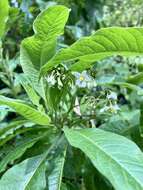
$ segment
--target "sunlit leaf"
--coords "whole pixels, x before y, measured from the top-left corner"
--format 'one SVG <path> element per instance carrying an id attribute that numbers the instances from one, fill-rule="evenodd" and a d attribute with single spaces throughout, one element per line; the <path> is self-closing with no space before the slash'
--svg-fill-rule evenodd
<path id="1" fill-rule="evenodd" d="M 1 0 L 0 3 L 0 38 L 3 36 L 5 29 L 6 22 L 8 18 L 9 10 L 9 5 L 8 0 Z"/>
<path id="2" fill-rule="evenodd" d="M 63 49 L 52 59 L 43 66 L 41 70 L 41 74 L 43 74 L 50 70 L 54 67 L 63 62 L 75 61 L 75 62 L 70 68 L 71 70 L 76 71 L 81 71 L 91 67 L 95 62 L 106 58 L 114 55 L 129 56 L 134 56 L 143 55 L 143 43 L 140 42 L 143 41 L 143 28 L 129 28 L 113 27 L 111 28 L 107 28 L 98 30 L 95 34 L 91 35 L 92 36 L 82 38 L 76 42 L 71 46 L 69 48 Z"/>

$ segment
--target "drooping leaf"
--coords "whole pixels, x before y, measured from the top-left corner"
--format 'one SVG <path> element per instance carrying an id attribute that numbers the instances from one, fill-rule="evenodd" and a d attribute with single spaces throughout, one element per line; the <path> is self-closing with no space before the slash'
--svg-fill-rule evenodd
<path id="1" fill-rule="evenodd" d="M 48 177 L 48 184 L 49 190 L 59 190 L 61 189 L 62 179 L 63 170 L 64 166 L 66 151 L 66 149 L 64 149 L 64 151 L 57 156 L 54 161 L 54 167 L 52 171 Z"/>
<path id="2" fill-rule="evenodd" d="M 63 49 L 52 59 L 43 66 L 41 70 L 41 75 L 46 73 L 49 70 L 56 66 L 62 62 L 75 61 L 75 62 L 70 68 L 71 70 L 76 71 L 81 71 L 85 69 L 90 68 L 95 62 L 114 55 L 129 56 L 134 56 L 143 55 L 143 43 L 140 42 L 143 41 L 143 28 L 129 28 L 113 27 L 111 28 L 107 28 L 98 30 L 95 34 L 91 35 L 92 36 L 82 38 L 76 42 L 70 47 L 65 49 Z"/>
<path id="3" fill-rule="evenodd" d="M 42 125 L 48 125 L 50 121 L 50 118 L 44 113 L 37 110 L 33 108 L 28 105 L 25 104 L 25 102 L 18 100 L 9 98 L 2 96 L 0 96 L 0 104 L 2 105 L 6 105 L 10 107 L 16 111 L 18 113 L 27 119 L 35 123 Z"/>
<path id="4" fill-rule="evenodd" d="M 25 160 L 19 164 L 14 166 L 7 171 L 2 177 L 0 181 L 0 190 L 37 190 L 41 190 L 45 189 L 46 186 L 45 171 L 46 168 L 43 161 L 44 161 L 47 154 L 43 154 Z"/>
<path id="5" fill-rule="evenodd" d="M 0 40 L 3 35 L 5 30 L 5 25 L 8 18 L 9 10 L 9 5 L 8 0 L 1 0 L 0 3 Z"/>
<path id="6" fill-rule="evenodd" d="M 77 130 L 69 129 L 65 129 L 65 134 L 70 144 L 75 147 L 80 148 L 91 160 L 94 165 L 112 184 L 116 190 L 136 190 L 142 190 L 143 188 L 143 154 L 140 150 L 136 145 L 136 144 L 129 140 L 124 137 L 117 135 L 113 133 L 102 131 L 104 130 L 93 128 L 95 129 L 85 129 Z"/>

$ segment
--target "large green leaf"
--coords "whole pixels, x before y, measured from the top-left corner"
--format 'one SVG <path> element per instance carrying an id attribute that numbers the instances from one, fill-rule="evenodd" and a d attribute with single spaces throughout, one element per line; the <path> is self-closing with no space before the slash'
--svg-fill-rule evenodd
<path id="1" fill-rule="evenodd" d="M 24 72 L 31 80 L 31 82 L 36 91 L 45 99 L 44 91 L 42 81 L 39 81 L 39 70 L 41 66 L 41 65 L 45 64 L 48 60 L 52 58 L 56 51 L 56 45 L 57 37 L 63 33 L 65 24 L 67 21 L 69 14 L 69 9 L 63 6 L 56 5 L 58 6 L 52 6 L 42 12 L 36 19 L 33 26 L 35 34 L 31 37 L 24 39 L 21 46 L 20 57 L 20 61 Z"/>
<path id="2" fill-rule="evenodd" d="M 0 181 L 0 190 L 43 190 L 47 187 L 46 186 L 45 170 L 46 170 L 45 162 L 48 155 L 52 155 L 54 150 L 58 147 L 61 140 L 61 135 L 57 135 L 53 141 L 53 144 L 42 154 L 25 160 L 19 164 L 14 166 L 8 170 L 7 171 L 2 177 Z"/>
<path id="3" fill-rule="evenodd" d="M 45 172 L 45 168 L 46 168 L 43 161 L 44 161 L 47 154 L 42 154 L 25 160 L 19 164 L 14 166 L 5 173 L 2 177 L 0 181 L 0 190 L 41 190 L 45 189 L 46 185 Z"/>
<path id="4" fill-rule="evenodd" d="M 48 177 L 48 182 L 49 190 L 59 190 L 61 189 L 62 179 L 63 170 L 65 161 L 66 149 L 64 149 L 54 160 L 54 167 L 52 171 Z"/>
<path id="5" fill-rule="evenodd" d="M 8 0 L 1 0 L 0 3 L 0 40 L 3 35 L 5 30 L 5 25 L 8 18 L 9 11 L 9 7 Z"/>
<path id="6" fill-rule="evenodd" d="M 65 24 L 67 21 L 69 14 L 69 9 L 63 6 L 57 6 L 59 5 L 50 7 L 41 13 L 36 19 L 33 26 L 35 34 L 35 35 L 29 38 L 24 39 L 22 43 L 22 48 L 24 48 L 27 52 L 32 63 L 35 69 L 36 67 L 37 71 L 43 63 L 40 62 L 43 61 L 43 62 L 47 61 L 49 56 L 50 59 L 54 54 L 56 52 L 52 50 L 55 49 L 56 38 L 63 33 Z M 23 61 L 21 61 L 23 69 L 25 70 L 25 65 Z M 45 59 L 43 56 L 48 56 L 46 60 Z M 50 53 L 53 52 L 52 54 Z"/>
<path id="7" fill-rule="evenodd" d="M 92 129 L 85 129 L 77 130 L 69 129 L 65 129 L 65 134 L 68 140 L 72 146 L 79 148 L 89 157 L 94 165 L 112 184 L 116 190 L 142 190 L 143 188 L 143 154 L 140 150 L 136 145 L 136 144 L 129 140 L 124 137 L 117 135 L 113 133 L 107 132 L 104 131 L 99 129 L 94 128 Z"/>
<path id="8" fill-rule="evenodd" d="M 31 85 L 36 91 L 45 101 L 46 97 L 45 99 L 45 93 L 44 89 L 43 82 L 42 80 L 39 80 L 39 71 L 35 69 L 30 59 L 30 57 L 28 53 L 25 48 L 22 48 L 21 46 L 20 55 L 20 61 L 22 65 L 22 67 L 26 77 L 30 80 Z"/>
<path id="9" fill-rule="evenodd" d="M 44 125 L 48 125 L 50 121 L 50 118 L 44 113 L 37 110 L 33 108 L 28 105 L 25 104 L 25 102 L 18 100 L 9 98 L 2 96 L 0 96 L 0 105 L 6 105 L 10 107 L 16 111 L 18 113 L 27 119 L 37 124 Z"/>
<path id="10" fill-rule="evenodd" d="M 98 30 L 95 34 L 91 35 L 92 36 L 82 38 L 76 42 L 70 47 L 65 49 L 63 49 L 52 59 L 43 66 L 41 70 L 41 74 L 43 74 L 54 67 L 55 66 L 63 62 L 71 61 L 75 61 L 75 62 L 70 68 L 71 70 L 78 71 L 76 70 L 81 71 L 87 68 L 91 67 L 91 65 L 95 62 L 114 55 L 128 56 L 132 56 L 143 55 L 143 43 L 141 43 L 143 40 L 143 28 L 129 28 L 114 27 L 110 28 L 107 28 Z"/>

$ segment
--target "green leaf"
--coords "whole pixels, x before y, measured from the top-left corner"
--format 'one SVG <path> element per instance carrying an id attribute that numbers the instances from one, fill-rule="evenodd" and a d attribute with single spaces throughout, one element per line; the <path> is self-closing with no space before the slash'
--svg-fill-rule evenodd
<path id="1" fill-rule="evenodd" d="M 5 30 L 5 25 L 7 21 L 9 12 L 9 5 L 8 0 L 1 0 L 0 3 L 0 40 L 3 35 Z"/>
<path id="2" fill-rule="evenodd" d="M 57 37 L 62 34 L 63 34 L 64 30 L 65 22 L 66 24 L 69 14 L 69 9 L 63 6 L 62 6 L 56 5 L 58 6 L 52 6 L 42 12 L 36 19 L 33 26 L 35 34 L 31 37 L 24 39 L 22 42 L 20 53 L 20 60 L 24 73 L 29 77 L 34 88 L 39 94 L 39 95 L 45 99 L 44 87 L 43 86 L 43 81 L 39 80 L 39 72 L 41 65 L 44 65 L 47 61 L 53 57 L 56 51 L 56 47 Z"/>
<path id="3" fill-rule="evenodd" d="M 27 119 L 37 124 L 42 125 L 48 125 L 50 121 L 50 118 L 44 113 L 37 110 L 33 108 L 28 105 L 25 104 L 25 102 L 18 100 L 9 98 L 2 96 L 0 96 L 0 105 L 6 105 L 10 107 L 16 111 L 18 113 Z"/>
<path id="4" fill-rule="evenodd" d="M 36 19 L 33 26 L 34 31 L 35 35 L 29 38 L 24 39 L 22 43 L 22 48 L 24 48 L 27 52 L 34 67 L 34 68 L 38 70 L 40 67 L 40 65 L 44 64 L 45 60 L 44 56 L 48 56 L 50 58 L 54 55 L 55 51 L 54 51 L 56 43 L 56 39 L 59 35 L 63 34 L 64 30 L 65 22 L 66 24 L 69 14 L 69 9 L 63 6 L 62 6 L 56 5 L 58 6 L 52 6 L 47 9 L 40 14 Z M 25 66 L 23 61 L 22 64 L 23 68 L 25 71 Z"/>
<path id="5" fill-rule="evenodd" d="M 129 77 L 127 80 L 128 83 L 137 84 L 139 84 L 143 82 L 143 72 L 140 72 L 134 75 Z"/>
<path id="6" fill-rule="evenodd" d="M 143 95 L 143 89 L 140 87 L 136 85 L 130 83 L 124 82 L 114 82 L 110 83 L 107 83 L 113 85 L 118 85 L 122 87 L 126 88 L 133 91 L 136 91 L 138 95 Z"/>
<path id="7" fill-rule="evenodd" d="M 143 41 L 143 28 L 126 28 L 116 27 L 112 27 L 110 28 L 106 28 L 98 30 L 95 34 L 91 35 L 92 36 L 82 38 L 76 42 L 71 46 L 69 48 L 63 49 L 57 53 L 57 55 L 43 66 L 41 69 L 41 75 L 52 69 L 54 67 L 63 62 L 75 61 L 75 62 L 70 68 L 71 70 L 76 71 L 81 71 L 91 67 L 93 64 L 95 62 L 114 55 L 129 56 L 134 56 L 143 55 L 143 43 L 140 42 Z"/>
<path id="8" fill-rule="evenodd" d="M 61 190 L 68 190 L 66 186 L 66 184 L 62 183 L 61 186 Z"/>
<path id="9" fill-rule="evenodd" d="M 12 129 L 14 129 L 18 127 L 19 126 L 21 126 L 27 123 L 27 120 L 18 120 L 16 121 L 10 121 L 10 123 L 8 123 L 2 127 L 1 125 L 0 130 L 0 136 L 1 136 L 8 131 Z"/>
<path id="10" fill-rule="evenodd" d="M 0 181 L 0 190 L 43 190 L 46 188 L 46 184 L 45 171 L 46 169 L 45 162 L 48 155 L 52 155 L 50 154 L 58 147 L 60 142 L 61 142 L 61 135 L 57 135 L 54 140 L 52 144 L 49 148 L 49 149 L 45 151 L 46 152 L 42 154 L 25 160 L 19 164 L 14 166 L 5 172 Z"/>
<path id="11" fill-rule="evenodd" d="M 35 69 L 31 61 L 28 53 L 25 48 L 22 48 L 21 46 L 20 55 L 20 61 L 24 72 L 27 78 L 30 80 L 31 84 L 31 85 L 36 91 L 45 101 L 46 97 L 45 99 L 45 93 L 43 85 L 43 81 L 41 80 L 39 80 L 39 71 Z"/>
<path id="12" fill-rule="evenodd" d="M 55 85 L 53 86 L 51 86 L 47 87 L 47 93 L 46 91 L 47 97 L 46 95 L 47 99 L 47 103 L 50 110 L 55 110 L 56 112 L 58 105 L 59 107 L 59 103 L 61 98 L 61 94 L 62 90 L 57 87 L 59 86 Z"/>
<path id="13" fill-rule="evenodd" d="M 105 130 L 103 131 L 108 131 L 116 133 L 122 135 L 130 135 L 134 128 L 138 128 L 138 127 L 140 124 L 140 111 L 139 109 L 129 110 L 123 110 L 121 109 L 119 113 L 110 117 L 104 124 L 100 125 L 100 129 Z"/>
<path id="14" fill-rule="evenodd" d="M 45 136 L 46 135 L 43 135 L 36 137 L 29 140 L 27 139 L 19 145 L 13 148 L 13 150 L 12 150 L 4 157 L 0 163 L 0 171 L 1 173 L 4 169 L 5 170 L 6 167 L 8 163 L 13 161 L 17 159 L 18 158 L 23 155 L 23 154 L 27 149 L 31 147 L 39 140 Z"/>
<path id="15" fill-rule="evenodd" d="M 18 78 L 20 81 L 20 82 L 25 90 L 32 103 L 37 106 L 39 106 L 39 104 L 40 98 L 32 87 L 30 83 L 30 82 L 26 76 L 22 74 L 23 75 L 18 76 Z"/>
<path id="16" fill-rule="evenodd" d="M 65 134 L 70 144 L 75 147 L 79 148 L 89 157 L 96 168 L 109 180 L 116 190 L 143 190 L 143 154 L 137 146 L 136 144 L 129 140 L 124 137 L 114 134 L 115 133 L 106 132 L 100 129 L 92 128 L 94 129 L 85 129 L 77 130 L 69 129 L 65 129 Z"/>
<path id="17" fill-rule="evenodd" d="M 44 161 L 47 154 L 43 154 L 25 160 L 19 164 L 14 166 L 7 171 L 2 177 L 0 181 L 0 190 L 41 190 L 45 189 L 46 185 L 45 172 L 45 168 L 46 168 L 43 161 Z"/>
<path id="18" fill-rule="evenodd" d="M 48 37 L 54 36 L 58 36 L 62 34 L 63 34 L 64 30 L 65 23 L 66 23 L 68 18 L 70 9 L 67 8 L 67 7 L 59 5 L 55 5 L 50 7 L 41 13 L 36 19 L 34 23 L 34 30 L 35 34 L 39 36 L 40 38 L 44 39 Z"/>
<path id="19" fill-rule="evenodd" d="M 54 167 L 52 171 L 48 177 L 48 184 L 49 190 L 59 190 L 61 189 L 62 179 L 63 170 L 65 161 L 66 149 L 64 149 L 64 151 L 59 154 L 54 160 Z"/>

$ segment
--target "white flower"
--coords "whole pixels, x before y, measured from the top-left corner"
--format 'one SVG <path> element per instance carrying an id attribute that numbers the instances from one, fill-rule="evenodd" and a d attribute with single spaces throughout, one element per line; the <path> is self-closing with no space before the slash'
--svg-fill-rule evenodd
<path id="1" fill-rule="evenodd" d="M 117 100 L 117 94 L 115 92 L 111 92 L 111 93 L 107 95 L 107 97 L 108 99 Z"/>
<path id="2" fill-rule="evenodd" d="M 74 74 L 76 78 L 76 85 L 82 88 L 85 88 L 86 87 L 88 82 L 90 82 L 90 80 L 91 80 L 89 76 L 88 76 L 86 71 L 84 71 L 81 73 L 75 72 Z"/>
<path id="3" fill-rule="evenodd" d="M 101 109 L 100 108 L 100 113 L 107 112 L 108 111 L 116 113 L 120 110 L 120 107 L 116 104 L 114 105 L 106 106 Z"/>
<path id="4" fill-rule="evenodd" d="M 119 112 L 120 108 L 116 103 L 114 106 L 113 104 L 111 108 L 113 112 L 117 113 L 118 110 Z"/>
<path id="5" fill-rule="evenodd" d="M 101 110 L 100 108 L 100 113 L 102 113 L 107 111 L 111 108 L 108 106 L 103 107 Z"/>
<path id="6" fill-rule="evenodd" d="M 49 75 L 51 76 L 46 77 L 47 82 L 52 86 L 55 85 L 56 81 L 54 75 Z"/>

